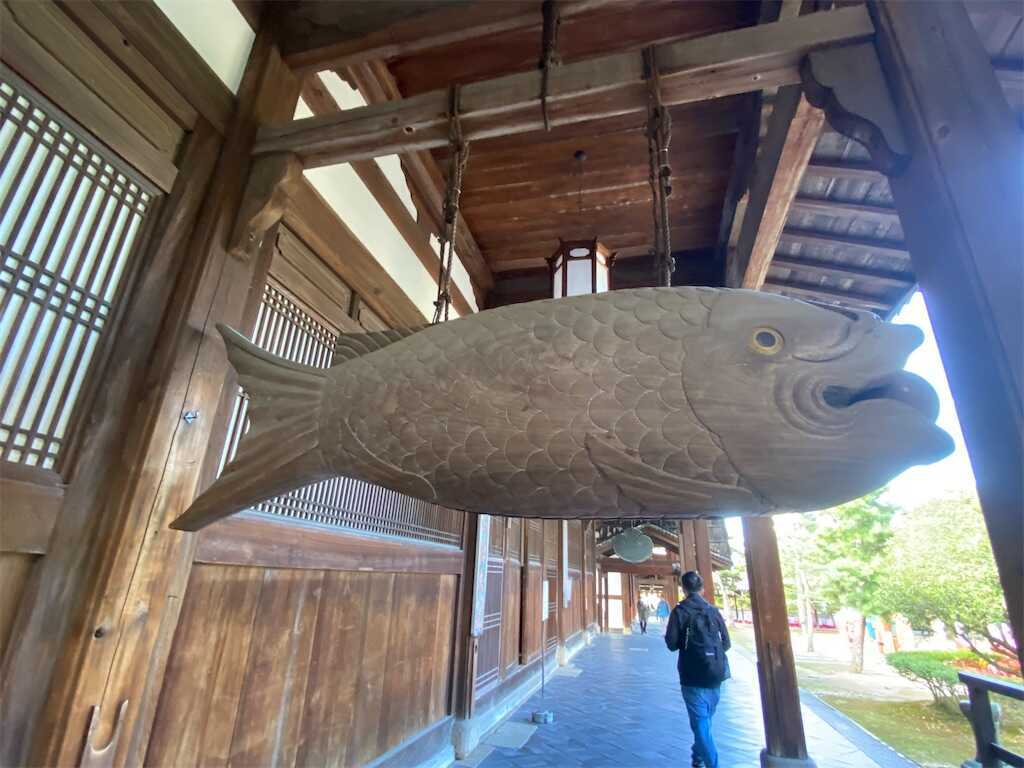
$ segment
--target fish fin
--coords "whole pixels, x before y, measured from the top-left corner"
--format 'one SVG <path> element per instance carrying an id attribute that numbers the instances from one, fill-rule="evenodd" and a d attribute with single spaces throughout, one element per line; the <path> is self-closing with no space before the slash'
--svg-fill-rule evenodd
<path id="1" fill-rule="evenodd" d="M 746 489 L 672 475 L 643 463 L 622 446 L 589 433 L 584 441 L 588 454 L 602 476 L 618 487 L 620 492 L 627 500 L 639 505 L 647 512 L 670 517 L 694 517 L 703 514 L 764 511 L 764 507 L 754 495 Z"/>
<path id="2" fill-rule="evenodd" d="M 334 365 L 342 364 L 351 360 L 379 350 L 408 337 L 428 327 L 424 325 L 419 327 L 399 329 L 392 329 L 381 331 L 361 333 L 349 333 L 340 335 L 336 343 L 334 354 Z"/>
<path id="3" fill-rule="evenodd" d="M 322 457 L 319 442 L 319 413 L 326 375 L 325 370 L 290 362 L 263 350 L 229 327 L 217 325 L 227 347 L 228 358 L 238 375 L 238 382 L 249 397 L 248 415 L 252 424 L 240 441 L 237 454 L 214 483 L 194 500 L 191 506 L 170 524 L 172 528 L 192 531 L 199 530 L 214 521 L 286 492 L 334 475 Z"/>

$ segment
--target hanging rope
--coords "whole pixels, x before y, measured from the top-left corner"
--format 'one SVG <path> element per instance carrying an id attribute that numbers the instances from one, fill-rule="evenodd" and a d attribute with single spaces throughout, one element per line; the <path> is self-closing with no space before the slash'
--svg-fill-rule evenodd
<path id="1" fill-rule="evenodd" d="M 549 80 L 551 67 L 558 63 L 557 52 L 557 43 L 558 29 L 561 22 L 557 0 L 544 0 L 542 7 L 543 22 L 542 39 L 542 57 L 540 63 L 542 74 L 540 100 L 545 131 L 550 131 L 550 123 L 548 107 Z"/>
<path id="2" fill-rule="evenodd" d="M 464 140 L 459 116 L 460 86 L 452 85 L 449 90 L 449 137 L 451 152 L 446 193 L 443 206 L 444 220 L 441 235 L 439 254 L 438 293 L 434 304 L 435 310 L 432 325 L 448 320 L 451 301 L 451 278 L 462 182 L 469 155 L 469 142 Z"/>
<path id="3" fill-rule="evenodd" d="M 655 279 L 658 286 L 670 286 L 674 263 L 672 255 L 668 203 L 668 199 L 672 193 L 671 180 L 671 170 L 668 153 L 672 127 L 670 113 L 662 102 L 659 73 L 655 56 L 655 50 L 653 46 L 644 51 L 645 74 L 648 85 L 648 120 L 646 130 L 649 158 L 649 179 L 652 195 L 652 211 L 655 248 Z"/>

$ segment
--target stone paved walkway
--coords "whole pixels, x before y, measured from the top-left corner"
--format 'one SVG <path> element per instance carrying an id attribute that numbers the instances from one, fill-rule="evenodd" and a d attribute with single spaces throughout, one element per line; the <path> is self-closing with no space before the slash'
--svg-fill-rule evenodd
<path id="1" fill-rule="evenodd" d="M 668 653 L 656 628 L 651 635 L 601 636 L 550 680 L 542 703 L 539 691 L 468 758 L 454 765 L 460 768 L 567 768 L 664 766 L 674 768 L 688 766 L 692 740 L 678 686 L 674 654 Z M 727 681 L 713 726 L 722 768 L 756 768 L 764 741 L 755 665 L 736 649 L 729 656 L 734 679 Z M 879 743 L 846 718 L 816 700 L 806 700 L 802 709 L 810 754 L 820 768 L 909 768 L 916 765 Z M 552 725 L 528 726 L 532 711 L 543 708 L 554 711 L 556 720 Z"/>

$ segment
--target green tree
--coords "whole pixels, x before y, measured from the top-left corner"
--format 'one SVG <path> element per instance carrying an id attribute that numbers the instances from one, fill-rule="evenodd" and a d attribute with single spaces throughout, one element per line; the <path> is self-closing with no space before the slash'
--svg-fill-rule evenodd
<path id="1" fill-rule="evenodd" d="M 821 594 L 823 578 L 822 558 L 817 556 L 816 550 L 819 545 L 817 538 L 818 524 L 816 514 L 797 514 L 784 518 L 777 518 L 777 528 L 787 602 L 795 606 L 798 614 L 806 653 L 814 652 L 814 638 L 817 607 L 824 602 Z"/>
<path id="2" fill-rule="evenodd" d="M 965 496 L 931 501 L 897 517 L 892 545 L 891 566 L 882 578 L 882 599 L 889 612 L 902 614 L 915 625 L 925 626 L 937 619 L 987 662 L 1007 673 L 1015 673 L 1013 644 L 1005 629 L 1007 622 L 1005 603 L 984 522 L 976 497 Z"/>
<path id="3" fill-rule="evenodd" d="M 881 499 L 886 489 L 880 489 L 859 499 L 815 514 L 812 531 L 811 550 L 807 555 L 820 579 L 820 595 L 833 611 L 843 607 L 856 610 L 860 615 L 857 628 L 851 641 L 851 668 L 856 672 L 862 672 L 866 615 L 886 612 L 880 599 L 882 579 L 887 570 L 889 544 L 893 534 L 891 524 L 897 508 Z"/>

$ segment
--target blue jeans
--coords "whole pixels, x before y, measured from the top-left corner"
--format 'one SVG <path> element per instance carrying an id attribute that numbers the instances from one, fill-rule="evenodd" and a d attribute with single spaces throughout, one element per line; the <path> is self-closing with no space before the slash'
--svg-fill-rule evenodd
<path id="1" fill-rule="evenodd" d="M 681 686 L 682 694 L 685 703 L 694 740 L 692 751 L 693 762 L 701 761 L 708 768 L 718 768 L 718 756 L 711 730 L 711 720 L 716 710 L 720 696 L 720 687 L 708 688 Z"/>

